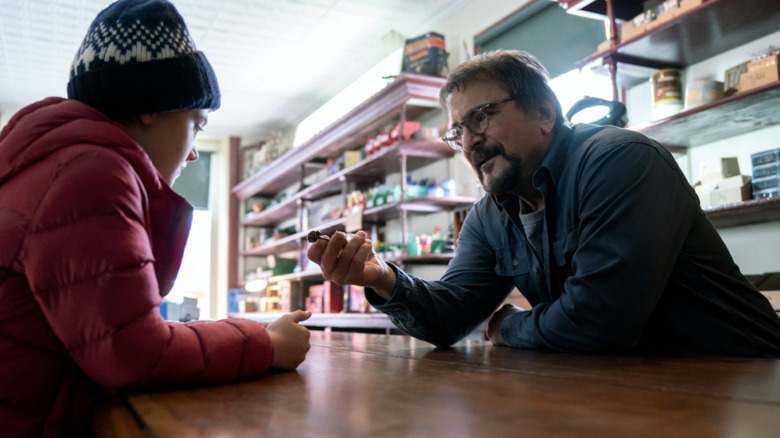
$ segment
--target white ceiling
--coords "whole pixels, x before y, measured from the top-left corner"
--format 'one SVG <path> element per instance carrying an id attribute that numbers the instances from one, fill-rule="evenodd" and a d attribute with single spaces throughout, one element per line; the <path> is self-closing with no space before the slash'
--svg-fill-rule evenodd
<path id="1" fill-rule="evenodd" d="M 211 136 L 260 137 L 270 130 L 289 130 L 386 56 L 383 37 L 394 31 L 407 39 L 435 30 L 435 25 L 464 6 L 469 0 L 173 0 L 188 25 L 197 47 L 207 55 L 217 74 L 223 95 L 221 109 L 211 115 L 205 134 Z M 0 0 L 0 119 L 7 120 L 13 112 L 25 105 L 48 96 L 65 96 L 70 63 L 90 24 L 99 11 L 112 2 L 105 0 Z"/>

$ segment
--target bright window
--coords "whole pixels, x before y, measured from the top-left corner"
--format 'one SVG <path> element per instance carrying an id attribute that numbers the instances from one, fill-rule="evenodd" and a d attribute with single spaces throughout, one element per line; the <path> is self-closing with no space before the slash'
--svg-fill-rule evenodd
<path id="1" fill-rule="evenodd" d="M 211 237 L 212 215 L 209 210 L 195 210 L 189 237 L 185 250 L 180 270 L 172 290 L 166 298 L 170 301 L 181 302 L 184 296 L 201 299 L 206 297 L 209 291 L 210 285 L 211 261 Z"/>

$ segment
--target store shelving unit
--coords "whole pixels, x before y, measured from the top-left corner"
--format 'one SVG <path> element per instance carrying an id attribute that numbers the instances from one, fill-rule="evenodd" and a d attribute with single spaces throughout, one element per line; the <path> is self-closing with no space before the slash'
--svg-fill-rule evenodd
<path id="1" fill-rule="evenodd" d="M 407 198 L 406 177 L 408 172 L 438 160 L 453 158 L 454 152 L 438 138 L 413 138 L 399 142 L 363 159 L 358 163 L 313 182 L 309 181 L 314 173 L 321 168 L 327 159 L 338 157 L 346 151 L 359 148 L 382 128 L 391 125 L 405 126 L 405 122 L 414 120 L 431 112 L 441 111 L 438 102 L 438 92 L 445 79 L 420 75 L 402 74 L 384 89 L 300 146 L 287 152 L 261 171 L 234 185 L 231 193 L 244 203 L 257 198 L 274 199 L 279 193 L 297 185 L 297 190 L 278 203 L 250 216 L 233 221 L 242 229 L 254 227 L 273 227 L 281 222 L 296 219 L 296 232 L 279 239 L 250 248 L 241 249 L 230 256 L 243 259 L 295 252 L 301 262 L 307 246 L 306 238 L 309 228 L 307 221 L 307 209 L 310 203 L 334 195 L 346 196 L 347 185 L 351 182 L 366 185 L 382 183 L 387 174 L 400 174 L 402 199 L 362 211 L 362 222 L 367 229 L 375 229 L 390 220 L 401 220 L 402 255 L 387 259 L 397 264 L 446 264 L 453 254 L 437 254 L 410 256 L 406 250 L 408 215 L 452 210 L 473 204 L 477 199 L 470 197 L 429 197 Z M 366 329 L 376 328 L 389 329 L 390 324 L 386 316 L 373 314 L 358 315 L 342 313 L 316 316 L 309 324 L 314 325 L 327 323 L 331 327 Z M 297 285 L 299 295 L 305 295 L 305 286 L 324 280 L 317 270 L 271 277 L 270 282 L 288 281 Z M 345 229 L 347 221 L 346 217 L 338 217 L 326 223 L 316 225 L 316 229 L 326 234 Z M 264 320 L 275 315 L 242 313 L 232 315 Z M 236 277 L 231 283 L 241 285 L 243 280 Z"/>
<path id="2" fill-rule="evenodd" d="M 621 41 L 615 36 L 609 47 L 585 59 L 579 66 L 583 69 L 593 69 L 612 77 L 616 100 L 620 95 L 617 89 L 626 88 L 648 80 L 654 71 L 661 68 L 683 68 L 780 30 L 780 3 L 776 0 L 708 0 L 647 31 Z M 682 153 L 691 148 L 780 124 L 780 83 L 775 82 L 679 113 L 651 123 L 631 127 L 658 141 L 673 152 Z M 771 199 L 753 200 L 706 209 L 706 213 L 718 228 L 780 220 L 780 200 Z M 617 0 L 583 0 L 566 2 L 559 0 L 563 7 L 578 10 L 602 11 L 614 30 L 619 22 L 631 19 L 636 10 L 623 8 L 623 15 L 618 15 Z"/>

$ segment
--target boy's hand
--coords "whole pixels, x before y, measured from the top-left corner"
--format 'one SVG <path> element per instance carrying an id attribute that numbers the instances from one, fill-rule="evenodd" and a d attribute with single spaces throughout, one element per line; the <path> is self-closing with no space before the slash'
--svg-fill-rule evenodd
<path id="1" fill-rule="evenodd" d="M 309 330 L 298 323 L 311 317 L 311 312 L 299 310 L 294 312 L 284 315 L 267 325 L 266 328 L 271 338 L 274 348 L 274 355 L 271 367 L 284 370 L 292 370 L 302 363 L 310 347 L 309 339 L 310 335 Z"/>

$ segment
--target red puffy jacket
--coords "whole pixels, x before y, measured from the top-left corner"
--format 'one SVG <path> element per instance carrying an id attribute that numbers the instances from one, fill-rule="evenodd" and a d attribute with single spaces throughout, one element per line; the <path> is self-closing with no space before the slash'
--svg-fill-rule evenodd
<path id="1" fill-rule="evenodd" d="M 94 402 L 106 388 L 179 386 L 233 380 L 259 376 L 267 370 L 273 358 L 273 346 L 264 326 L 248 320 L 198 321 L 186 324 L 164 321 L 159 312 L 162 297 L 170 290 L 180 265 L 192 215 L 192 207 L 164 182 L 141 147 L 130 137 L 124 127 L 81 102 L 50 97 L 20 110 L 0 133 L 0 436 L 89 436 Z"/>

